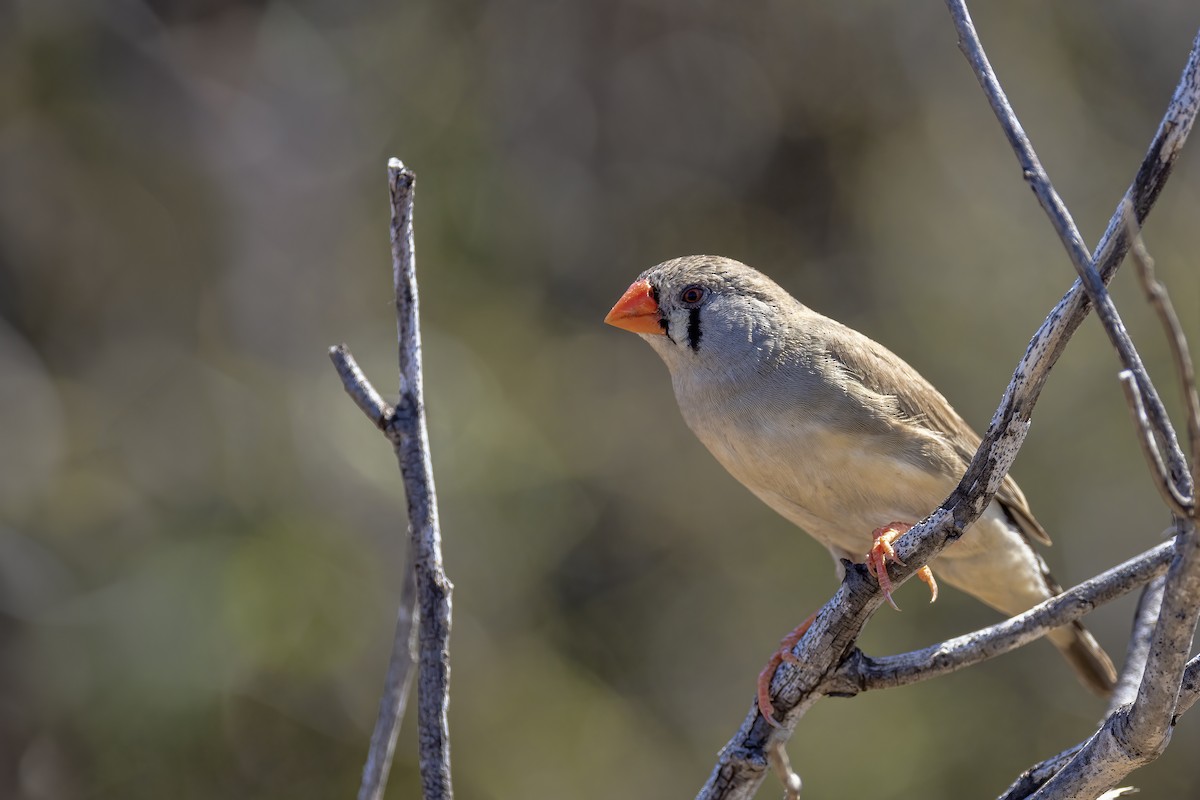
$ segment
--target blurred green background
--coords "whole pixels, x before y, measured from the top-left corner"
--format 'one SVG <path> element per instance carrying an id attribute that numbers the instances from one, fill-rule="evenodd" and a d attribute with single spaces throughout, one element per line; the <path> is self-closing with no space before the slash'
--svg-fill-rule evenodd
<path id="1" fill-rule="evenodd" d="M 750 704 L 755 676 L 779 638 L 835 590 L 830 558 L 723 473 L 681 423 L 662 364 L 637 338 L 600 324 L 605 311 L 641 269 L 678 254 L 716 252 L 759 266 L 809 304 L 885 342 L 935 382 L 976 427 L 984 428 L 1028 339 L 1074 273 L 1025 184 L 964 60 L 942 3 L 665 0 L 483 1 L 16 0 L 0 6 L 0 790 L 2 798 L 328 798 L 354 794 L 383 678 L 401 577 L 404 499 L 391 449 L 345 397 L 325 351 L 345 340 L 381 390 L 396 386 L 385 161 L 394 154 L 418 171 L 417 237 L 431 430 L 449 575 L 455 583 L 451 722 L 456 783 L 462 798 L 692 797 Z M 1200 21 L 1195 2 L 976 2 L 975 20 L 1023 123 L 1090 243 L 1096 240 L 1149 143 Z M 967 672 L 913 687 L 818 704 L 789 748 L 812 797 L 994 797 L 1022 768 L 1084 737 L 1103 708 L 1040 643 Z M 1051 377 L 1015 472 L 1056 545 L 1046 556 L 1068 586 L 1155 543 L 1168 520 L 1141 463 L 1104 334 L 1089 319 Z M 1148 244 L 1200 350 L 1200 142 L 1191 143 L 1147 227 Z M 995 621 L 993 613 L 954 591 L 927 607 L 920 585 L 898 594 L 904 613 L 882 610 L 862 640 L 868 653 L 902 652 Z M 1131 778 L 1150 797 L 1197 796 L 1200 721 L 1187 716 L 1164 759 Z M 1126 270 L 1114 282 L 1119 306 L 1173 410 L 1180 408 L 1159 329 Z M 389 797 L 418 797 L 412 718 L 402 732 Z M 1088 623 L 1120 661 L 1132 599 L 1095 613 Z"/>

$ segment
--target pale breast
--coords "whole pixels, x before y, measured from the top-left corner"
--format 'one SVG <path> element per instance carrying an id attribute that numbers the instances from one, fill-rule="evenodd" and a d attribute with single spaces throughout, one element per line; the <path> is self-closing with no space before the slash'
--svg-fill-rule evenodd
<path id="1" fill-rule="evenodd" d="M 897 457 L 896 434 L 838 430 L 800 413 L 780 413 L 752 408 L 733 408 L 719 414 L 681 404 L 685 419 L 697 436 L 732 475 L 769 506 L 825 545 L 849 553 L 865 553 L 871 542 L 871 530 L 893 521 L 915 522 L 933 510 L 953 489 L 955 478 L 920 468 L 909 458 Z"/>

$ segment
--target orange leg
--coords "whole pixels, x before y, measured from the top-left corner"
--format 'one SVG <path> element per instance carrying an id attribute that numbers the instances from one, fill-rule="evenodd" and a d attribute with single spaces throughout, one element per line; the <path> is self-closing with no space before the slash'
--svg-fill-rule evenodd
<path id="1" fill-rule="evenodd" d="M 874 543 L 866 558 L 866 565 L 870 574 L 877 579 L 889 604 L 895 609 L 899 610 L 892 597 L 893 584 L 887 571 L 886 564 L 889 559 L 901 565 L 904 563 L 897 556 L 892 546 L 894 541 L 909 530 L 913 526 L 900 522 L 892 522 L 873 531 Z M 918 578 L 930 587 L 932 603 L 938 598 L 938 588 L 930 567 L 924 566 L 916 573 Z"/>
<path id="2" fill-rule="evenodd" d="M 799 659 L 790 652 L 807 631 L 815 619 L 815 611 L 790 633 L 781 640 L 779 649 L 772 656 L 760 674 L 757 681 L 757 700 L 759 711 L 766 721 L 777 728 L 783 727 L 774 717 L 774 708 L 770 698 L 770 683 L 778 667 L 785 661 L 792 663 L 799 663 Z"/>

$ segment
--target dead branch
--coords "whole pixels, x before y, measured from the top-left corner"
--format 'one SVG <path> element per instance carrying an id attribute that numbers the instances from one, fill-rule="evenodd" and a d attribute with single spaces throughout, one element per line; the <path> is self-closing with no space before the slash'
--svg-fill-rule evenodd
<path id="1" fill-rule="evenodd" d="M 1198 394 L 1196 377 L 1186 338 L 1166 288 L 1155 276 L 1153 260 L 1148 253 L 1140 236 L 1135 236 L 1133 240 L 1131 255 L 1141 285 L 1148 301 L 1158 316 L 1163 327 L 1181 387 L 1185 406 L 1186 422 L 1191 452 L 1191 469 L 1193 480 L 1193 493 L 1190 504 L 1186 503 L 1181 516 L 1195 515 L 1196 507 L 1195 488 L 1196 476 L 1200 471 L 1200 398 Z M 1156 427 L 1155 433 L 1161 440 L 1162 434 Z"/>
<path id="2" fill-rule="evenodd" d="M 1130 771 L 1156 758 L 1166 748 L 1187 658 L 1200 611 L 1200 546 L 1193 521 L 1176 516 L 1175 549 L 1136 698 L 1130 707 L 1114 710 L 1096 733 L 1033 796 L 1041 799 L 1091 797 L 1112 788 Z M 1131 380 L 1124 382 L 1136 412 L 1146 417 L 1169 462 L 1172 493 L 1189 499 L 1195 488 L 1197 458 L 1189 470 L 1172 425 L 1107 292 L 1103 281 L 1091 262 L 1074 225 L 1025 136 L 994 75 L 962 0 L 948 0 L 964 54 L 968 57 L 1031 186 L 1062 239 L 1084 287 Z M 1194 378 L 1189 360 L 1177 366 L 1189 399 L 1194 396 Z M 1186 77 L 1175 97 L 1190 95 L 1194 107 L 1200 93 Z M 1198 35 L 1188 66 L 1193 65 L 1200 43 Z M 1168 331 L 1181 341 L 1182 334 L 1168 325 Z M 1194 449 L 1196 430 L 1189 424 Z"/>
<path id="3" fill-rule="evenodd" d="M 1127 370 L 1121 370 L 1118 377 L 1138 435 L 1138 441 L 1151 473 L 1156 487 L 1164 502 L 1175 516 L 1186 517 L 1189 512 L 1190 501 L 1188 497 L 1181 495 L 1164 462 L 1158 444 L 1161 439 L 1154 425 L 1147 415 L 1141 393 L 1138 389 L 1135 376 Z"/>
<path id="4" fill-rule="evenodd" d="M 1144 587 L 1135 611 L 1124 663 L 1117 683 L 1109 702 L 1104 716 L 1110 715 L 1121 707 L 1132 703 L 1135 698 L 1148 657 L 1165 587 L 1165 576 L 1161 575 Z"/>
<path id="5" fill-rule="evenodd" d="M 932 679 L 982 662 L 1024 646 L 1053 629 L 1069 623 L 1145 584 L 1167 570 L 1173 551 L 1172 543 L 1164 543 L 1036 606 L 1023 613 L 995 625 L 918 650 L 903 654 L 878 658 L 867 657 L 856 649 L 842 664 L 821 689 L 826 694 L 847 695 L 870 690 L 897 687 Z"/>
<path id="6" fill-rule="evenodd" d="M 420 770 L 424 800 L 449 800 L 452 796 L 448 724 L 449 680 L 448 640 L 450 631 L 452 587 L 444 571 L 435 492 L 424 409 L 421 347 L 412 219 L 414 174 L 395 158 L 388 163 L 392 215 L 391 234 L 400 373 L 399 399 L 395 408 L 387 405 L 363 374 L 344 345 L 329 350 L 347 393 L 392 443 L 398 459 L 407 497 L 410 561 L 407 568 L 393 648 L 379 714 L 359 792 L 359 800 L 377 800 L 382 797 L 406 699 L 411 663 L 411 624 L 414 617 L 418 620 L 418 730 Z"/>
<path id="7" fill-rule="evenodd" d="M 965 0 L 946 0 L 959 37 L 959 48 L 970 63 L 995 115 L 1019 162 L 1023 175 L 1058 234 L 1079 276 L 1079 281 L 1126 370 L 1134 377 L 1137 390 L 1156 428 L 1162 431 L 1163 441 L 1173 473 L 1180 482 L 1187 483 L 1185 460 L 1161 400 L 1107 290 L 1106 281 L 1097 269 L 1068 210 L 1050 180 L 1013 110 L 990 64 L 967 10 Z M 1125 220 L 1127 206 L 1123 205 L 1116 212 Z"/>
<path id="8" fill-rule="evenodd" d="M 1054 800 L 1093 795 L 1111 788 L 1132 771 L 1156 759 L 1165 750 L 1179 713 L 1180 696 L 1188 682 L 1188 657 L 1200 612 L 1200 537 L 1196 531 L 1195 504 L 1190 501 L 1189 515 L 1175 517 L 1174 556 L 1165 579 L 1161 601 L 1146 649 L 1145 665 L 1133 704 L 1113 709 L 1099 729 L 1064 766 L 1031 796 L 1040 800 Z M 1196 396 L 1194 374 L 1181 331 L 1168 325 L 1168 332 L 1177 335 L 1177 365 L 1188 402 L 1187 414 L 1191 448 L 1194 453 L 1200 440 L 1200 404 L 1193 402 Z M 1159 297 L 1164 318 L 1175 316 L 1164 291 Z M 1192 462 L 1191 487 L 1200 479 L 1200 458 Z"/>

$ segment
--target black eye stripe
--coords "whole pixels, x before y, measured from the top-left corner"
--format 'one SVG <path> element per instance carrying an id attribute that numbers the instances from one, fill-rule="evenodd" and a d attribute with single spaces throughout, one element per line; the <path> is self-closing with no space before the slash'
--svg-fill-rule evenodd
<path id="1" fill-rule="evenodd" d="M 689 347 L 695 352 L 698 352 L 701 337 L 700 320 L 700 308 L 690 308 L 687 332 L 688 342 Z"/>

